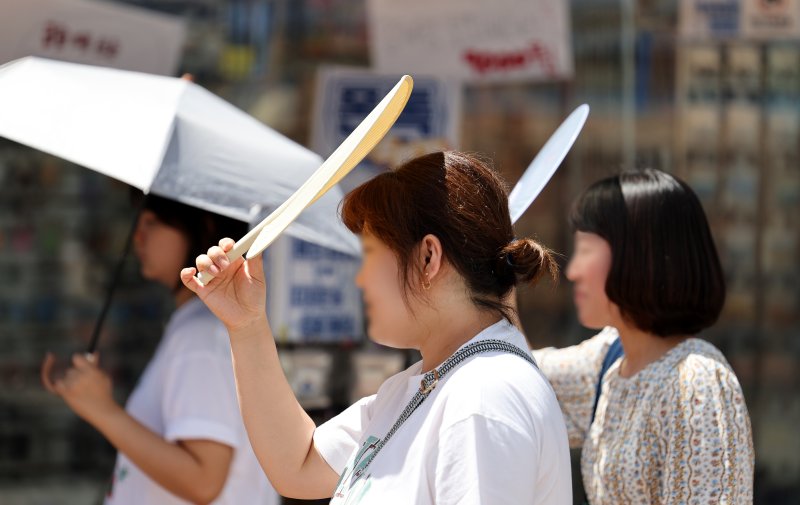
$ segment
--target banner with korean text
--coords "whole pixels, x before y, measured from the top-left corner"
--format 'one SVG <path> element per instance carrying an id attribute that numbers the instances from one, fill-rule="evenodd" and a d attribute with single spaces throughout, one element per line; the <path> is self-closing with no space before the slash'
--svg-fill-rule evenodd
<path id="1" fill-rule="evenodd" d="M 372 65 L 377 71 L 454 77 L 467 82 L 473 81 L 494 82 L 559 80 L 568 79 L 573 75 L 573 59 L 570 28 L 569 3 L 562 0 L 503 0 L 481 1 L 451 0 L 368 0 L 368 15 Z"/>
<path id="2" fill-rule="evenodd" d="M 185 25 L 178 18 L 142 9 L 107 2 L 83 0 L 1 0 L 0 5 L 0 64 L 30 55 L 80 63 L 172 76 L 177 72 L 185 36 Z"/>

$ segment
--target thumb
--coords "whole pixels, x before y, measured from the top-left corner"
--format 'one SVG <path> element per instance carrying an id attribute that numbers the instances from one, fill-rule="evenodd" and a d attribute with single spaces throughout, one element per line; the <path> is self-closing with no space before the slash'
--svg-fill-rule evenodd
<path id="1" fill-rule="evenodd" d="M 263 281 L 265 277 L 264 270 L 263 261 L 264 263 L 263 252 L 255 256 L 246 260 L 246 266 L 248 275 L 252 278 Z"/>

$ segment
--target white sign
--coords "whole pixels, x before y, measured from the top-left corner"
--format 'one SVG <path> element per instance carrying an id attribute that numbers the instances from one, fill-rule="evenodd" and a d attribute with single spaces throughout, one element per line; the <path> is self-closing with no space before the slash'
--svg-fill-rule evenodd
<path id="1" fill-rule="evenodd" d="M 718 38 L 730 38 L 739 37 L 741 30 L 740 26 L 741 12 L 740 0 L 681 0 L 679 16 L 680 35 L 685 38 L 700 40 Z"/>
<path id="2" fill-rule="evenodd" d="M 406 107 L 389 132 L 361 164 L 339 184 L 345 192 L 375 175 L 413 157 L 435 151 L 457 148 L 459 138 L 461 85 L 458 81 L 414 75 L 414 87 Z M 337 67 L 323 67 L 318 73 L 312 128 L 312 150 L 325 157 L 332 153 L 395 84 L 400 76 L 396 74 L 381 74 L 359 68 Z"/>
<path id="3" fill-rule="evenodd" d="M 679 32 L 684 39 L 699 40 L 731 39 L 762 40 L 800 39 L 800 0 L 681 0 L 679 16 Z"/>
<path id="4" fill-rule="evenodd" d="M 453 76 L 465 81 L 521 81 L 566 79 L 573 75 L 573 62 L 569 16 L 569 2 L 562 0 L 402 0 L 368 0 L 368 15 L 373 67 L 382 72 Z"/>
<path id="5" fill-rule="evenodd" d="M 265 257 L 268 275 L 268 312 L 273 333 L 278 341 L 297 343 L 321 343 L 357 341 L 362 339 L 364 331 L 361 293 L 354 283 L 355 276 L 360 267 L 361 259 L 331 250 L 317 245 L 284 235 L 270 246 Z"/>
<path id="6" fill-rule="evenodd" d="M 800 2 L 796 0 L 744 0 L 742 11 L 742 29 L 746 38 L 757 40 L 794 39 L 800 38 Z"/>
<path id="7" fill-rule="evenodd" d="M 136 8 L 92 0 L 1 0 L 0 5 L 0 64 L 27 56 L 38 56 L 72 62 L 97 65 L 164 75 L 174 75 L 178 68 L 185 34 L 184 24 L 177 18 Z"/>

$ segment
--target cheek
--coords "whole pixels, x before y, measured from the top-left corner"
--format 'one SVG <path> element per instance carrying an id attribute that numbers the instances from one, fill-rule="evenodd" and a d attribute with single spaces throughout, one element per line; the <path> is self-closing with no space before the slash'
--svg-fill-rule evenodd
<path id="1" fill-rule="evenodd" d="M 606 284 L 610 267 L 610 261 L 602 255 L 598 255 L 592 259 L 592 263 L 586 271 L 585 288 L 588 294 L 588 313 L 593 314 L 593 319 L 597 319 L 593 325 L 599 326 L 603 326 L 607 324 L 609 300 L 606 291 Z"/>
<path id="2" fill-rule="evenodd" d="M 598 293 L 605 293 L 605 286 L 608 273 L 608 267 L 601 258 L 593 258 L 592 262 L 586 270 L 587 276 L 586 274 L 587 283 L 591 288 L 594 291 Z"/>
<path id="3" fill-rule="evenodd" d="M 393 261 L 389 261 L 385 258 L 376 257 L 366 260 L 362 267 L 361 275 L 362 287 L 369 303 L 373 304 L 377 304 L 390 301 L 399 293 L 398 286 L 397 269 Z"/>
<path id="4" fill-rule="evenodd" d="M 188 254 L 189 244 L 185 237 L 178 232 L 170 229 L 165 229 L 159 235 L 161 236 L 155 238 L 151 242 L 154 248 L 157 248 L 159 252 L 158 257 L 165 267 L 172 270 L 183 265 Z"/>

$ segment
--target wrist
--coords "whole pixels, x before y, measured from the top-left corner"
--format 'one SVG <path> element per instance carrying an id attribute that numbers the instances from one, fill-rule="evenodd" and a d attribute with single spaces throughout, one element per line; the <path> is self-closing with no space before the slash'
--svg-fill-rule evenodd
<path id="1" fill-rule="evenodd" d="M 112 399 L 107 403 L 101 407 L 93 410 L 90 414 L 84 417 L 86 421 L 100 431 L 104 432 L 116 423 L 121 415 L 128 415 L 124 409 Z"/>
<path id="2" fill-rule="evenodd" d="M 263 338 L 265 334 L 269 333 L 269 325 L 265 313 L 251 319 L 240 321 L 235 324 L 230 324 L 226 325 L 231 343 L 258 338 Z"/>

